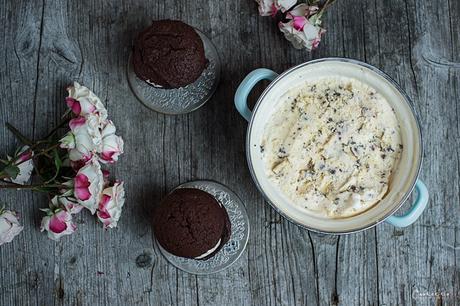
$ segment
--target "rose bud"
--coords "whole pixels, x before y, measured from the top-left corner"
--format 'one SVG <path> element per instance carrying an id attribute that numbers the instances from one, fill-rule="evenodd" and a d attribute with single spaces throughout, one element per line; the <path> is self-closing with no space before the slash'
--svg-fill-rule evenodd
<path id="1" fill-rule="evenodd" d="M 17 184 L 23 185 L 29 182 L 34 167 L 32 158 L 33 152 L 29 150 L 29 146 L 23 146 L 19 152 L 15 159 L 14 165 L 16 165 L 18 169 L 18 173 L 15 177 L 7 178 L 7 180 Z M 8 156 L 8 160 L 12 160 L 12 158 Z"/>

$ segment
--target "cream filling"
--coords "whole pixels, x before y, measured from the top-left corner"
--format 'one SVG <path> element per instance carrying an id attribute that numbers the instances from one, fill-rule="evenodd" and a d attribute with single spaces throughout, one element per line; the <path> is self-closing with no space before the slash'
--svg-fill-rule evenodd
<path id="1" fill-rule="evenodd" d="M 209 255 L 215 251 L 220 245 L 221 243 L 221 239 L 219 239 L 219 241 L 217 243 L 214 247 L 207 251 L 203 254 L 199 256 L 195 257 L 195 259 L 201 259 Z"/>
<path id="2" fill-rule="evenodd" d="M 159 88 L 163 88 L 163 86 L 157 84 L 149 80 L 145 80 L 146 82 L 154 87 Z"/>

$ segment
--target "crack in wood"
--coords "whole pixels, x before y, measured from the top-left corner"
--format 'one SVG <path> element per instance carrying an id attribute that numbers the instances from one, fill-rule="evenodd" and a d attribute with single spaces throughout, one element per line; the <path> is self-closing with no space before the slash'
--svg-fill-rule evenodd
<path id="1" fill-rule="evenodd" d="M 36 74 L 35 88 L 34 92 L 33 105 L 33 115 L 32 132 L 32 136 L 35 141 L 35 129 L 36 121 L 37 99 L 38 85 L 40 78 L 39 72 L 40 66 L 40 59 L 42 43 L 44 26 L 45 3 L 45 0 L 42 0 L 42 7 L 40 23 L 39 40 L 37 57 Z"/>
<path id="2" fill-rule="evenodd" d="M 409 11 L 408 7 L 407 0 L 405 0 L 405 12 L 407 24 L 408 40 L 409 57 L 409 61 L 410 67 L 415 84 L 415 89 L 417 97 L 418 99 L 419 92 L 417 79 L 416 74 L 414 68 L 414 66 L 412 54 L 412 38 L 410 22 L 409 15 Z"/>
<path id="3" fill-rule="evenodd" d="M 316 295 L 317 305 L 320 305 L 320 301 L 319 299 L 320 295 L 319 290 L 319 281 L 318 270 L 316 260 L 315 249 L 313 241 L 310 232 L 308 232 L 308 236 L 310 241 L 312 252 L 313 262 L 315 278 L 316 290 Z"/>

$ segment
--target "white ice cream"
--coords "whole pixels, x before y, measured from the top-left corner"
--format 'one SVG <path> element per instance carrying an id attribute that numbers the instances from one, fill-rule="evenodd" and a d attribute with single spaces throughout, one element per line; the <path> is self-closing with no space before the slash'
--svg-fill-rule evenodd
<path id="1" fill-rule="evenodd" d="M 380 201 L 388 191 L 392 172 L 399 159 L 402 149 L 399 124 L 394 112 L 384 97 L 368 86 L 354 79 L 340 77 L 335 78 L 323 78 L 305 85 L 288 93 L 280 108 L 273 113 L 265 128 L 263 140 L 261 147 L 268 177 L 298 206 L 334 218 L 351 216 L 368 209 Z"/>

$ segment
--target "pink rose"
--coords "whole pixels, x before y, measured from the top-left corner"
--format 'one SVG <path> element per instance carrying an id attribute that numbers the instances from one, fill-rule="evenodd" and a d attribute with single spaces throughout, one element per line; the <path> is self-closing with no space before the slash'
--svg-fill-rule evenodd
<path id="1" fill-rule="evenodd" d="M 256 1 L 259 5 L 259 14 L 262 16 L 275 16 L 277 13 L 280 9 L 283 13 L 288 10 L 292 7 L 297 3 L 297 0 L 256 0 Z"/>
<path id="2" fill-rule="evenodd" d="M 104 224 L 104 228 L 112 228 L 117 226 L 117 223 L 121 215 L 122 210 L 125 200 L 125 193 L 124 189 L 123 182 L 115 182 L 113 186 L 107 188 L 103 191 L 101 200 L 98 208 L 97 215 L 100 221 Z"/>
<path id="3" fill-rule="evenodd" d="M 287 40 L 291 42 L 293 46 L 297 49 L 305 48 L 310 51 L 316 48 L 319 44 L 322 36 L 326 31 L 320 27 L 321 21 L 317 13 L 319 8 L 316 6 L 309 6 L 306 4 L 300 4 L 286 14 L 286 17 L 289 21 L 285 23 L 280 22 L 279 25 L 280 30 L 284 35 Z"/>
<path id="4" fill-rule="evenodd" d="M 0 209 L 0 245 L 5 244 L 3 243 L 11 242 L 15 236 L 16 236 L 23 230 L 23 226 L 20 225 L 18 220 L 17 215 L 14 211 Z"/>
<path id="5" fill-rule="evenodd" d="M 100 150 L 102 140 L 98 118 L 92 115 L 85 117 L 78 117 L 71 120 L 69 124 L 71 129 L 60 141 L 60 147 L 69 150 L 69 158 L 72 162 L 77 163 L 81 162 L 85 163 L 90 160 L 96 151 Z"/>
<path id="6" fill-rule="evenodd" d="M 103 174 L 101 170 L 100 165 L 96 160 L 92 160 L 84 166 L 77 172 L 76 176 L 73 180 L 74 195 L 78 203 L 83 206 L 90 210 L 93 215 L 95 213 L 98 206 L 102 191 L 104 182 Z"/>
<path id="7" fill-rule="evenodd" d="M 53 211 L 49 209 L 42 210 L 47 212 L 47 216 L 43 217 L 41 224 L 40 231 L 47 231 L 48 237 L 53 240 L 57 241 L 63 236 L 72 234 L 76 229 L 76 225 L 72 221 L 72 215 L 68 211 L 60 209 Z"/>
<path id="8" fill-rule="evenodd" d="M 8 180 L 14 183 L 23 185 L 29 182 L 34 167 L 32 158 L 33 152 L 29 150 L 29 146 L 23 146 L 16 157 L 15 165 L 17 165 L 19 171 L 16 177 L 7 179 Z M 12 158 L 8 156 L 8 160 L 12 160 Z"/>
<path id="9" fill-rule="evenodd" d="M 113 163 L 118 160 L 118 156 L 123 153 L 123 148 L 124 144 L 123 139 L 119 136 L 115 135 L 116 129 L 113 123 L 109 119 L 102 130 L 102 143 L 101 150 L 99 156 L 99 160 L 103 163 Z"/>
<path id="10" fill-rule="evenodd" d="M 101 120 L 105 120 L 107 117 L 107 111 L 101 101 L 92 91 L 76 82 L 74 82 L 74 85 L 67 88 L 69 95 L 66 99 L 67 104 L 77 116 L 86 116 L 90 114 L 94 114 L 101 118 Z"/>

